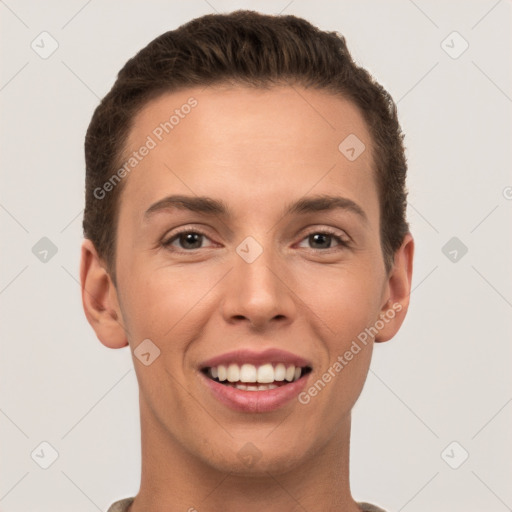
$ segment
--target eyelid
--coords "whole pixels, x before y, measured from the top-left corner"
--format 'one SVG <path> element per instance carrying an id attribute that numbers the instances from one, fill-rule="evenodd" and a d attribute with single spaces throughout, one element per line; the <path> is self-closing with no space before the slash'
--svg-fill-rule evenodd
<path id="1" fill-rule="evenodd" d="M 338 247 L 344 248 L 349 247 L 352 241 L 351 237 L 343 230 L 326 226 L 316 225 L 311 227 L 303 234 L 298 243 L 302 242 L 309 236 L 313 234 L 326 234 L 338 239 Z M 190 226 L 185 226 L 172 232 L 172 235 L 168 237 L 168 233 L 166 233 L 159 244 L 165 248 L 170 247 L 173 242 L 182 234 L 187 233 L 193 233 L 200 234 L 214 243 L 210 236 L 203 229 Z M 188 250 L 177 248 L 172 249 L 174 252 L 183 253 L 193 253 L 201 249 L 205 249 L 210 247 L 202 247 Z M 328 252 L 337 247 L 332 247 L 327 249 L 317 249 L 311 248 L 312 251 L 319 252 Z"/>
<path id="2" fill-rule="evenodd" d="M 165 247 L 170 246 L 172 242 L 174 242 L 181 234 L 188 233 L 194 233 L 199 234 L 207 238 L 213 242 L 208 234 L 202 229 L 189 226 L 186 226 L 182 228 L 177 228 L 177 230 L 172 232 L 171 237 L 167 232 L 162 238 L 160 244 Z M 177 248 L 176 251 L 179 252 L 186 252 L 190 253 L 199 249 L 185 250 Z"/>
<path id="3" fill-rule="evenodd" d="M 352 240 L 350 236 L 345 231 L 338 228 L 334 228 L 327 226 L 315 225 L 310 230 L 309 228 L 304 236 L 308 236 L 315 233 L 323 233 L 328 234 L 339 237 L 347 242 Z"/>
<path id="4" fill-rule="evenodd" d="M 325 226 L 315 226 L 307 231 L 302 237 L 299 242 L 300 243 L 305 239 L 313 234 L 324 234 L 329 235 L 338 240 L 338 248 L 347 248 L 351 246 L 352 239 L 345 231 L 338 229 Z M 327 249 L 317 249 L 311 248 L 311 250 L 316 252 L 327 253 L 333 250 L 336 250 L 336 247 L 332 247 Z"/>

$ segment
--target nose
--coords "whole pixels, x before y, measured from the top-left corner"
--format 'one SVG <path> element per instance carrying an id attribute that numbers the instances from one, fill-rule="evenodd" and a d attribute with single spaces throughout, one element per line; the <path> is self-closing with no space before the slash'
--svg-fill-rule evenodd
<path id="1" fill-rule="evenodd" d="M 235 254 L 234 263 L 234 268 L 230 271 L 224 284 L 225 288 L 222 312 L 226 322 L 233 324 L 239 322 L 248 322 L 253 330 L 264 330 L 276 325 L 283 325 L 291 323 L 297 310 L 292 289 L 290 272 L 286 270 L 286 266 L 271 254 L 271 250 L 265 249 L 256 260 L 249 262 Z"/>

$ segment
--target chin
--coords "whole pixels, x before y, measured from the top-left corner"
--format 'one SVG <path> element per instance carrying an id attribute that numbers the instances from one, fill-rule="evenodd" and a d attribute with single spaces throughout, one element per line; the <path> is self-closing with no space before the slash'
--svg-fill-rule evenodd
<path id="1" fill-rule="evenodd" d="M 260 442 L 258 444 L 248 441 L 239 441 L 235 444 L 238 448 L 234 449 L 232 444 L 220 453 L 205 455 L 204 461 L 217 470 L 221 472 L 230 473 L 234 476 L 248 477 L 247 476 L 268 478 L 269 474 L 275 475 L 279 474 L 283 474 L 301 466 L 306 455 L 304 451 L 304 444 L 299 441 L 296 447 L 292 446 L 284 449 L 282 441 L 278 449 L 274 443 L 267 442 L 266 444 Z"/>

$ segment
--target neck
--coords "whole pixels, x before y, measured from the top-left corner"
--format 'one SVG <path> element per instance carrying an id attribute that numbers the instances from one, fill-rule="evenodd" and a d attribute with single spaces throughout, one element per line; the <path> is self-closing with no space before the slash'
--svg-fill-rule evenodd
<path id="1" fill-rule="evenodd" d="M 216 512 L 220 511 L 231 512 L 242 510 L 249 512 L 260 512 L 264 510 L 270 512 L 317 510 L 328 512 L 361 512 L 350 493 L 349 470 L 350 415 L 338 430 L 338 437 L 328 440 L 310 456 L 303 459 L 300 465 L 281 472 L 268 468 L 246 474 L 223 472 L 188 452 L 152 414 L 150 409 L 141 400 L 141 428 L 142 468 L 140 489 L 128 512 Z"/>

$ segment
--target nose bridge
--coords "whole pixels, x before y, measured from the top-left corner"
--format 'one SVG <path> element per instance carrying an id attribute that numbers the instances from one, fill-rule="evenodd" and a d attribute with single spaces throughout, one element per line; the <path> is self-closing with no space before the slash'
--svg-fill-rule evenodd
<path id="1" fill-rule="evenodd" d="M 293 304 L 286 284 L 286 276 L 281 276 L 283 267 L 280 263 L 272 243 L 269 237 L 258 237 L 265 240 L 264 244 L 259 242 L 254 236 L 248 236 L 235 248 L 234 269 L 230 273 L 230 281 L 225 304 L 225 315 L 230 318 L 243 316 L 255 325 L 267 322 L 277 317 L 291 317 Z"/>

